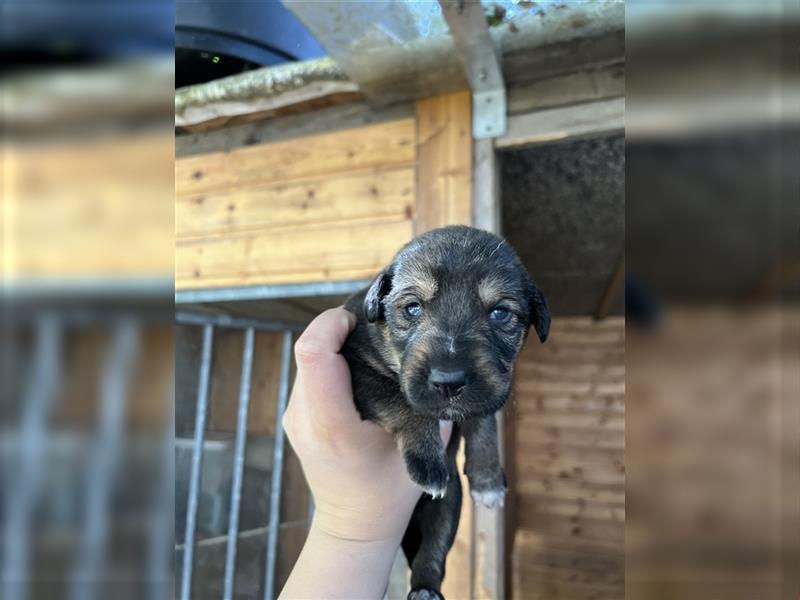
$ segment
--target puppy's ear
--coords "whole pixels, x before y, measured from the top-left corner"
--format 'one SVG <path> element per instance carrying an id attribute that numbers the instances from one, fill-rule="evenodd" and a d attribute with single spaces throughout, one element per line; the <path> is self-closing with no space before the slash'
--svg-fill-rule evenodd
<path id="1" fill-rule="evenodd" d="M 528 278 L 527 285 L 527 295 L 529 307 L 530 325 L 534 327 L 536 331 L 541 343 L 544 343 L 548 337 L 549 333 L 551 317 L 547 301 L 543 293 L 536 285 L 532 279 Z"/>
<path id="2" fill-rule="evenodd" d="M 368 322 L 372 323 L 377 321 L 383 315 L 382 302 L 383 298 L 388 294 L 391 289 L 391 283 L 393 271 L 393 266 L 389 266 L 376 277 L 368 290 L 364 300 L 364 309 Z"/>

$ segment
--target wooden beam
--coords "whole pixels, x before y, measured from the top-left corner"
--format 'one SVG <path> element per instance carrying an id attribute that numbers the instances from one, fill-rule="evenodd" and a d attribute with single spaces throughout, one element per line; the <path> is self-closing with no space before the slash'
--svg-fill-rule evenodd
<path id="1" fill-rule="evenodd" d="M 275 142 L 282 140 L 345 130 L 383 122 L 414 118 L 415 105 L 411 102 L 382 106 L 372 106 L 364 102 L 357 102 L 343 105 L 319 109 L 304 113 L 233 125 L 200 133 L 190 133 L 175 136 L 175 155 L 179 158 L 187 156 L 216 152 L 226 152 L 242 147 Z"/>
<path id="2" fill-rule="evenodd" d="M 482 139 L 474 141 L 473 186 L 473 203 L 472 226 L 497 234 L 501 233 L 500 175 L 493 139 Z"/>
<path id="3" fill-rule="evenodd" d="M 506 516 L 505 509 L 489 509 L 479 504 L 473 504 L 473 532 L 472 539 L 474 560 L 473 571 L 473 597 L 482 598 L 507 598 L 505 559 L 505 534 Z M 473 209 L 472 222 L 473 226 L 497 234 L 501 234 L 501 207 L 499 170 L 493 140 L 489 139 L 481 139 L 474 142 L 473 181 Z M 514 455 L 505 453 L 505 430 L 504 415 L 501 411 L 497 416 L 501 462 L 507 467 L 509 462 L 513 462 Z"/>
<path id="4" fill-rule="evenodd" d="M 565 107 L 554 108 L 513 116 L 509 118 L 507 135 L 495 140 L 495 147 L 504 150 L 544 143 L 551 143 L 571 138 L 609 134 L 624 131 L 625 123 L 625 98 L 616 98 Z"/>
<path id="5" fill-rule="evenodd" d="M 625 96 L 625 68 L 624 61 L 614 64 L 520 83 L 508 88 L 508 115 L 524 114 L 548 108 L 560 107 Z"/>
<path id="6" fill-rule="evenodd" d="M 470 224 L 472 220 L 472 149 L 471 126 L 471 97 L 468 91 L 428 98 L 417 102 L 417 138 L 418 142 L 417 205 L 416 234 L 447 225 L 458 224 Z"/>

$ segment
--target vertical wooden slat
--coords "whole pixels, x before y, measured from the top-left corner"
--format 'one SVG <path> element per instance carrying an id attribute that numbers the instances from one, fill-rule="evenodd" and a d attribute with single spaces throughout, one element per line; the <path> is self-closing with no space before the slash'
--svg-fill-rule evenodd
<path id="1" fill-rule="evenodd" d="M 475 505 L 473 511 L 473 542 L 474 546 L 473 585 L 475 597 L 498 599 L 507 597 L 505 562 L 506 551 L 505 542 L 505 526 L 508 515 L 503 508 L 490 509 L 480 505 Z M 501 234 L 501 211 L 499 173 L 493 140 L 487 138 L 474 141 L 473 151 L 472 226 L 497 234 Z M 514 458 L 513 453 L 504 453 L 504 413 L 497 414 L 501 460 L 507 472 Z"/>
<path id="2" fill-rule="evenodd" d="M 500 229 L 499 190 L 495 155 L 492 140 L 473 143 L 471 133 L 471 97 L 468 91 L 424 99 L 417 104 L 417 135 L 418 145 L 416 234 L 446 225 L 469 224 L 497 233 Z M 445 597 L 462 598 L 503 598 L 504 592 L 503 558 L 505 553 L 503 512 L 474 506 L 469 493 L 468 483 L 462 475 L 464 498 L 459 529 L 454 546 L 448 558 L 443 590 Z M 463 446 L 458 455 L 459 468 L 463 471 Z"/>
<path id="3" fill-rule="evenodd" d="M 445 578 L 442 585 L 442 593 L 445 598 L 466 599 L 474 598 L 473 589 L 474 557 L 473 550 L 473 502 L 470 496 L 467 479 L 464 473 L 464 446 L 462 441 L 457 457 L 458 470 L 460 475 L 463 494 L 463 499 L 458 531 L 454 544 L 447 558 L 445 569 Z"/>
<path id="4" fill-rule="evenodd" d="M 477 228 L 499 234 L 501 233 L 500 171 L 498 167 L 498 161 L 492 139 L 474 140 L 473 187 L 472 225 Z"/>
<path id="5" fill-rule="evenodd" d="M 417 103 L 417 137 L 418 149 L 416 234 L 446 225 L 459 224 L 469 225 L 472 221 L 472 148 L 471 125 L 471 97 L 468 91 L 426 98 Z"/>

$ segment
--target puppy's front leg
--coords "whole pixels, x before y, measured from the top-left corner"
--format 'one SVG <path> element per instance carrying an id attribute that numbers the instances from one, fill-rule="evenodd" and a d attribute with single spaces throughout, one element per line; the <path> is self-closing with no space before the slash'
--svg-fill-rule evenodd
<path id="1" fill-rule="evenodd" d="M 425 492 L 435 498 L 444 496 L 447 487 L 449 476 L 444 449 L 440 436 L 438 419 L 430 417 L 414 415 L 404 419 L 403 425 L 394 431 L 409 474 L 412 480 L 423 488 Z"/>
<path id="2" fill-rule="evenodd" d="M 490 508 L 503 505 L 506 491 L 506 479 L 499 460 L 497 429 L 495 414 L 484 417 L 472 419 L 462 422 L 462 429 L 465 441 L 465 472 L 469 481 L 471 495 L 475 501 L 481 503 Z"/>

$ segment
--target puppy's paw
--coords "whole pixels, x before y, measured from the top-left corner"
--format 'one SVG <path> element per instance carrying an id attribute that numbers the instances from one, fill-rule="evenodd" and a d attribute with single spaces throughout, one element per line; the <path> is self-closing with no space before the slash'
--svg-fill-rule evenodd
<path id="1" fill-rule="evenodd" d="M 489 508 L 503 507 L 506 491 L 504 488 L 496 488 L 498 489 L 485 490 L 481 491 L 475 490 L 471 490 L 471 495 L 474 501 L 483 505 Z"/>
<path id="2" fill-rule="evenodd" d="M 506 493 L 506 481 L 505 476 L 502 470 L 498 468 L 497 470 L 484 473 L 470 473 L 469 478 L 471 495 L 475 502 L 490 508 L 503 507 Z"/>
<path id="3" fill-rule="evenodd" d="M 424 491 L 435 499 L 444 497 L 449 479 L 449 473 L 445 462 L 441 459 L 434 458 L 409 451 L 404 454 L 404 457 L 410 478 L 421 487 Z"/>
<path id="4" fill-rule="evenodd" d="M 444 597 L 439 593 L 433 590 L 424 588 L 419 588 L 410 591 L 407 597 L 407 600 L 444 600 Z"/>

